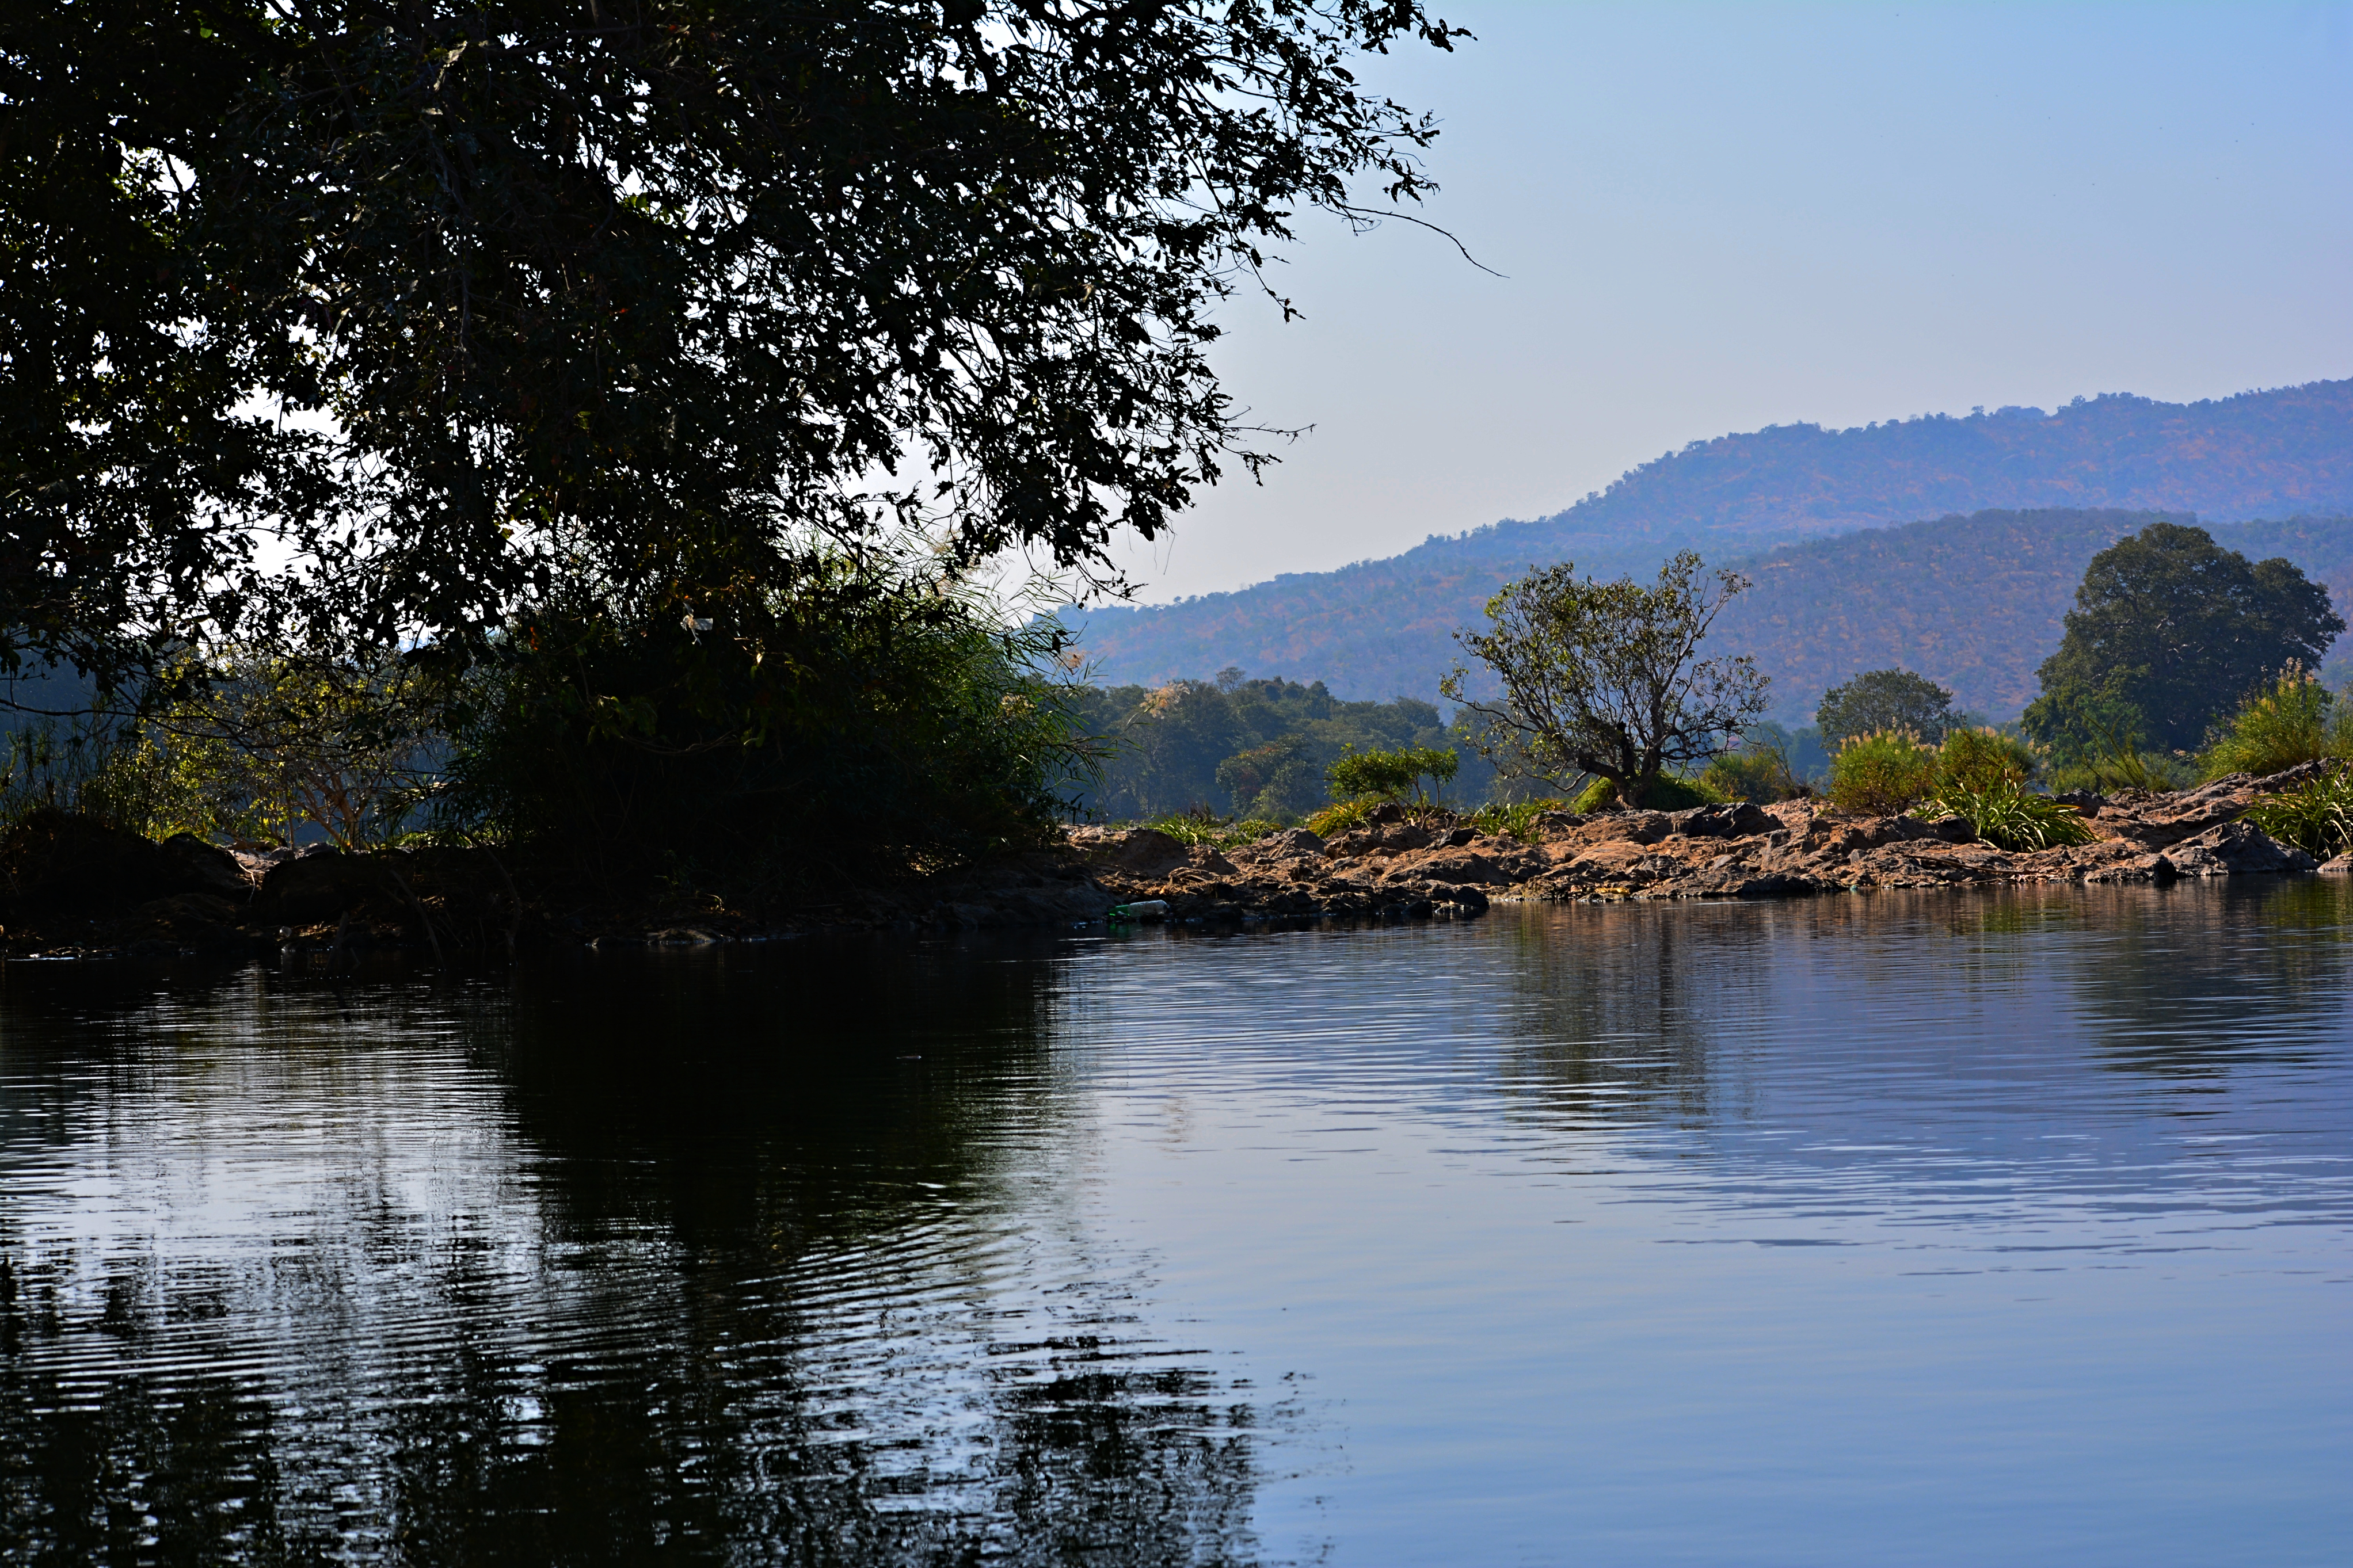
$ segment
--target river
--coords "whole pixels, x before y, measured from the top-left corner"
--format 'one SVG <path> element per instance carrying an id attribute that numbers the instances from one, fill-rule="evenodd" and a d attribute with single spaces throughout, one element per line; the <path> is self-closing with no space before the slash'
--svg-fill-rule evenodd
<path id="1" fill-rule="evenodd" d="M 12 963 L 0 976 L 0 1561 L 13 1563 L 1771 1564 L 2342 1563 L 2353 1529 L 2353 888 L 2337 878 L 2231 885 L 1849 897 L 1783 903 L 1507 909 L 1455 925 L 867 940 L 536 958 L 512 973 Z"/>

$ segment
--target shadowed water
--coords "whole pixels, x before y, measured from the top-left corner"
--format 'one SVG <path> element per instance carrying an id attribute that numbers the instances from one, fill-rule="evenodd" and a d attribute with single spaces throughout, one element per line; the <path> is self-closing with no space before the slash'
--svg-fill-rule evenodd
<path id="1" fill-rule="evenodd" d="M 551 961 L 482 977 L 13 963 L 0 979 L 0 1559 L 11 1563 L 816 1563 L 2334 1562 L 2353 1523 L 2353 899 L 2336 879 L 2232 888 L 1860 897 L 1788 904 L 1508 910 L 1457 926 L 954 943 L 800 942 L 700 953 Z"/>

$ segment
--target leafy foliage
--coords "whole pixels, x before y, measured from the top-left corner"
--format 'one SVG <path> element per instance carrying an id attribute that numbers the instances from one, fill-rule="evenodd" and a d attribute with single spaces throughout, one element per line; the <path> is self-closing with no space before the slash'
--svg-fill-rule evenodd
<path id="1" fill-rule="evenodd" d="M 1263 462 L 1208 363 L 1214 308 L 1314 210 L 1359 226 L 1419 200 L 1430 123 L 1359 85 L 1345 62 L 1409 38 L 1448 48 L 1456 34 L 1408 0 L 1112 7 L 922 0 L 408 4 L 23 0 L 0 25 L 0 654 L 52 649 L 117 674 L 188 641 L 234 642 L 259 620 L 320 647 L 425 640 L 481 655 L 521 616 L 561 616 L 565 593 L 583 588 L 633 626 L 695 616 L 738 643 L 767 629 L 769 595 L 795 591 L 818 542 L 896 549 L 917 530 L 965 564 L 1027 542 L 1060 563 L 1101 565 L 1115 531 L 1152 538 L 1225 461 Z M 297 566 L 266 574 L 253 564 L 256 535 L 281 537 Z"/>
<path id="2" fill-rule="evenodd" d="M 2094 743 L 2083 727 L 2100 708 L 2136 718 L 2142 744 L 2185 752 L 2202 744 L 2209 724 L 2232 699 L 2293 660 L 2316 661 L 2347 623 L 2330 608 L 2327 595 L 2284 558 L 2254 563 L 2221 546 L 2202 529 L 2158 521 L 2095 555 L 2087 568 L 2059 648 L 2039 669 L 2043 695 L 2026 710 L 2027 731 L 2073 762 Z M 2105 749 L 2124 752 L 2111 720 Z"/>
<path id="3" fill-rule="evenodd" d="M 1836 742 L 1884 730 L 1908 729 L 1931 742 L 1939 742 L 1957 719 L 1952 708 L 1954 693 L 1926 678 L 1904 669 L 1893 668 L 1864 672 L 1826 692 L 1817 711 L 1816 723 L 1821 734 Z"/>
<path id="4" fill-rule="evenodd" d="M 2226 731 L 2200 758 L 2201 771 L 2209 779 L 2237 772 L 2265 775 L 2329 755 L 2346 755 L 2352 739 L 2342 718 L 2333 713 L 2333 698 L 2316 677 L 2292 659 L 2268 687 L 2250 694 L 2229 722 Z"/>
<path id="5" fill-rule="evenodd" d="M 1261 818 L 1221 816 L 1207 808 L 1198 808 L 1159 818 L 1143 825 L 1187 845 L 1206 845 L 1221 849 L 1249 843 L 1280 828 L 1281 824 Z"/>
<path id="6" fill-rule="evenodd" d="M 1672 811 L 1723 803 L 1725 797 L 1703 780 L 1662 775 L 1630 801 L 1631 806 L 1647 810 Z M 1569 809 L 1581 815 L 1613 809 L 1628 802 L 1631 792 L 1605 777 L 1591 780 L 1570 805 Z"/>
<path id="7" fill-rule="evenodd" d="M 246 825 L 239 800 L 220 798 L 212 788 L 217 772 L 199 747 L 164 748 L 151 738 L 102 714 L 90 714 L 63 724 L 48 719 L 8 731 L 0 763 L 0 828 L 14 827 L 37 809 L 66 810 L 92 817 L 107 826 L 160 839 L 183 831 L 207 837 L 237 831 Z"/>
<path id="8" fill-rule="evenodd" d="M 2246 818 L 2277 841 L 2295 846 L 2319 859 L 2326 860 L 2353 848 L 2353 769 L 2339 765 L 2284 793 L 2261 798 L 2247 810 Z"/>
<path id="9" fill-rule="evenodd" d="M 1698 776 L 1708 790 L 1729 799 L 1767 805 L 1788 797 L 1782 780 L 1783 773 L 1771 757 L 1757 752 L 1729 751 L 1713 759 Z"/>
<path id="10" fill-rule="evenodd" d="M 216 802 L 237 803 L 220 813 L 223 822 L 235 821 L 240 837 L 290 844 L 304 825 L 317 827 L 338 847 L 355 849 L 389 841 L 401 834 L 438 788 L 441 713 L 453 694 L 435 664 L 387 659 L 368 665 L 276 656 L 245 656 L 184 677 L 191 689 L 146 719 L 140 728 L 148 740 L 164 743 Z"/>
<path id="11" fill-rule="evenodd" d="M 1373 812 L 1380 803 L 1367 797 L 1356 797 L 1332 805 L 1310 816 L 1303 826 L 1320 837 L 1328 838 L 1366 825 L 1371 821 Z"/>
<path id="12" fill-rule="evenodd" d="M 1929 796 L 1936 787 L 1937 753 L 1910 731 L 1892 729 L 1850 739 L 1832 757 L 1829 797 L 1840 809 L 1863 816 L 1882 816 L 1901 814 Z"/>
<path id="13" fill-rule="evenodd" d="M 1470 698 L 1467 670 L 1458 665 L 1440 686 L 1446 696 L 1465 704 L 1475 744 L 1504 771 L 1558 781 L 1586 775 L 1610 780 L 1635 798 L 1645 798 L 1664 771 L 1705 762 L 1764 709 L 1767 682 L 1747 656 L 1700 658 L 1699 647 L 1724 605 L 1748 584 L 1736 574 L 1721 571 L 1703 584 L 1701 557 L 1686 550 L 1667 562 L 1651 588 L 1627 579 L 1607 584 L 1577 578 L 1572 563 L 1537 570 L 1488 602 L 1489 631 L 1459 631 L 1457 640 L 1492 670 L 1504 689 L 1500 700 Z"/>

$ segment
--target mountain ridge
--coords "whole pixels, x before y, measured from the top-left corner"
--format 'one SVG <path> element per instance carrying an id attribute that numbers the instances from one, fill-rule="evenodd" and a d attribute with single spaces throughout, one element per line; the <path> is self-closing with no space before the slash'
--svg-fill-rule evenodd
<path id="1" fill-rule="evenodd" d="M 2018 408 L 1883 422 L 1835 432 L 1804 423 L 1696 441 L 1633 469 L 1566 510 L 1532 521 L 1509 520 L 1323 573 L 1290 573 L 1245 588 L 1159 605 L 1065 610 L 1102 679 L 1152 683 L 1229 668 L 1325 680 L 1335 694 L 1355 699 L 1434 695 L 1438 678 L 1454 661 L 1451 630 L 1476 619 L 1488 595 L 1531 565 L 1567 559 L 1596 577 L 1650 572 L 1672 549 L 1696 547 L 1714 563 L 1761 560 L 1816 540 L 1917 524 L 1943 526 L 1974 513 L 2196 515 L 2211 524 L 2353 514 L 2353 378 L 2175 405 L 2119 394 L 2078 400 L 2053 413 Z M 2299 545 L 2318 554 L 2296 563 L 2327 580 L 2341 606 L 2353 595 L 2353 565 L 2326 529 Z M 2018 681 L 2008 668 L 1987 676 L 2007 707 Z M 1839 639 L 1860 647 L 1889 640 L 1861 626 Z M 1792 601 L 1779 606 L 1785 622 L 1801 622 L 1812 610 Z"/>

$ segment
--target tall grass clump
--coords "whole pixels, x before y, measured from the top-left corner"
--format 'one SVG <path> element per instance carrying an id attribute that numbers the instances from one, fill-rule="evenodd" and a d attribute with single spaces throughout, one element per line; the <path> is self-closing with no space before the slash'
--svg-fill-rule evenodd
<path id="1" fill-rule="evenodd" d="M 1142 825 L 1188 846 L 1206 845 L 1221 850 L 1254 841 L 1280 829 L 1283 825 L 1268 818 L 1223 816 L 1206 806 L 1198 807 L 1155 819 Z"/>
<path id="2" fill-rule="evenodd" d="M 1990 729 L 1956 729 L 1947 732 L 1936 755 L 1930 807 L 1936 815 L 1968 821 L 1978 837 L 2008 851 L 2025 852 L 2089 841 L 2092 836 L 2081 815 L 2071 807 L 2026 787 L 2040 760 L 2026 742 Z"/>
<path id="3" fill-rule="evenodd" d="M 2265 775 L 2327 756 L 2347 754 L 2348 735 L 2341 717 L 2335 713 L 2332 696 L 2314 674 L 2293 659 L 2284 667 L 2274 682 L 2249 694 L 2221 735 L 2200 758 L 2201 775 L 2210 779 L 2238 773 Z"/>
<path id="4" fill-rule="evenodd" d="M 1861 816 L 1883 816 L 1898 815 L 1928 797 L 1936 788 L 1938 751 L 1923 743 L 1913 731 L 1898 728 L 1850 738 L 1831 758 L 1829 797 L 1840 809 Z"/>
<path id="5" fill-rule="evenodd" d="M 1546 797 L 1509 803 L 1492 803 L 1478 809 L 1470 817 L 1470 825 L 1482 834 L 1516 838 L 1524 842 L 1534 842 L 1537 837 L 1537 820 L 1547 812 L 1566 812 L 1571 809 L 1571 803 L 1560 797 Z"/>
<path id="6" fill-rule="evenodd" d="M 2262 797 L 2250 807 L 2244 816 L 2274 839 L 2295 847 L 2320 859 L 2328 859 L 2353 847 L 2353 769 L 2341 764 L 2282 794 Z"/>
<path id="7" fill-rule="evenodd" d="M 1932 804 L 1941 815 L 1965 819 L 1978 837 L 2006 851 L 2030 852 L 2059 846 L 2089 843 L 2094 836 L 2079 813 L 2065 804 L 2028 790 L 2021 783 L 2005 781 L 1979 790 L 1940 792 Z"/>

